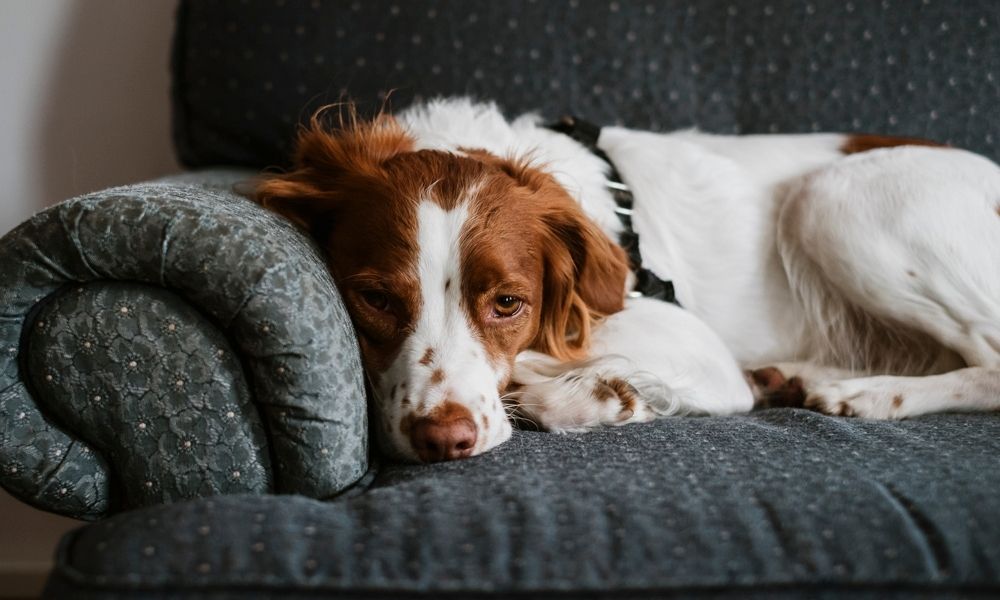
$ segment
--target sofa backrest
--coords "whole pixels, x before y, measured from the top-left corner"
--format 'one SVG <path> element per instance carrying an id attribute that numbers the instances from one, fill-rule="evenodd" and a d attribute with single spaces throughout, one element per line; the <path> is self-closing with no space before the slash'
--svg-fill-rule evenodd
<path id="1" fill-rule="evenodd" d="M 179 9 L 173 66 L 174 131 L 179 157 L 189 167 L 232 164 L 260 167 L 285 164 L 296 127 L 320 105 L 352 98 L 365 113 L 377 110 L 391 91 L 390 106 L 398 109 L 421 97 L 464 94 L 497 101 L 511 114 L 534 110 L 553 118 L 570 112 L 598 122 L 661 130 L 694 126 L 719 133 L 853 131 L 928 137 L 1000 158 L 1000 4 L 995 0 L 645 0 L 249 0 L 183 0 Z"/>

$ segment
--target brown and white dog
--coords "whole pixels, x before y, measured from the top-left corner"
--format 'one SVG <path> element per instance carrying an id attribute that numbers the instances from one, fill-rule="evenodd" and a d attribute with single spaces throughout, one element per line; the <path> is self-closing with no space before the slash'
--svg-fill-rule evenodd
<path id="1" fill-rule="evenodd" d="M 294 170 L 264 179 L 257 188 L 258 201 L 304 227 L 320 243 L 356 327 L 384 449 L 399 457 L 432 462 L 483 453 L 509 439 L 511 411 L 547 430 L 566 431 L 644 421 L 670 414 L 725 414 L 748 411 L 757 402 L 804 405 L 830 414 L 889 419 L 947 410 L 1000 409 L 1000 168 L 985 158 L 957 149 L 914 145 L 914 141 L 832 134 L 727 136 L 688 131 L 663 134 L 608 127 L 598 142 L 635 195 L 633 220 L 646 268 L 673 282 L 682 307 L 647 298 L 626 298 L 634 279 L 617 240 L 622 229 L 606 179 L 610 165 L 575 140 L 546 128 L 532 114 L 508 122 L 495 106 L 459 98 L 433 101 L 390 116 L 329 129 L 318 119 L 300 134 Z"/>

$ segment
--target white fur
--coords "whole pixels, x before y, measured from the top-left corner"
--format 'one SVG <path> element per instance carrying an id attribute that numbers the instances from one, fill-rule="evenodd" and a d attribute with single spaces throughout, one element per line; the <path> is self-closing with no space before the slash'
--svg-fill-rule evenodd
<path id="1" fill-rule="evenodd" d="M 418 142 L 416 149 L 433 149 L 461 153 L 461 149 L 483 149 L 501 157 L 525 158 L 549 172 L 580 201 L 586 212 L 608 233 L 615 236 L 623 229 L 614 212 L 615 204 L 612 194 L 604 185 L 609 166 L 583 146 L 566 136 L 544 129 L 540 116 L 529 114 L 508 122 L 494 103 L 477 103 L 467 98 L 436 99 L 413 107 L 399 115 L 399 119 Z"/>
<path id="2" fill-rule="evenodd" d="M 627 299 L 625 309 L 608 317 L 595 330 L 590 353 L 596 358 L 578 363 L 561 364 L 551 357 L 534 352 L 525 352 L 518 356 L 513 379 L 526 388 L 518 394 L 522 415 L 552 431 L 576 431 L 603 424 L 618 425 L 678 414 L 726 414 L 749 411 L 753 405 L 753 399 L 736 363 L 719 337 L 698 318 L 674 305 L 650 298 Z M 627 380 L 640 394 L 645 402 L 631 414 L 621 415 L 617 402 L 595 401 L 592 393 L 599 382 L 616 378 Z"/>
<path id="3" fill-rule="evenodd" d="M 448 212 L 428 198 L 418 206 L 418 256 L 417 263 L 421 292 L 421 308 L 414 329 L 391 365 L 380 377 L 377 397 L 390 399 L 379 411 L 393 440 L 390 446 L 413 461 L 417 459 L 409 440 L 401 433 L 400 422 L 409 413 L 424 417 L 447 400 L 462 405 L 474 415 L 486 415 L 488 426 L 484 428 L 482 419 L 476 419 L 477 436 L 474 452 L 483 452 L 507 440 L 512 432 L 497 391 L 500 381 L 507 376 L 506 366 L 492 364 L 480 340 L 474 332 L 462 305 L 459 243 L 468 214 L 464 203 Z M 439 369 L 444 373 L 439 384 L 432 381 L 432 374 Z M 429 364 L 420 363 L 429 348 L 433 357 Z M 410 400 L 404 409 L 401 401 L 405 396 Z M 457 284 L 445 287 L 449 279 Z"/>
<path id="4" fill-rule="evenodd" d="M 604 129 L 599 141 L 635 194 L 635 224 L 645 265 L 662 278 L 673 280 L 683 310 L 648 300 L 635 300 L 596 328 L 592 360 L 570 366 L 532 352 L 520 356 L 514 374 L 523 413 L 552 430 L 567 430 L 636 421 L 679 412 L 722 414 L 751 409 L 752 399 L 739 368 L 791 362 L 813 368 L 787 368 L 787 376 L 804 373 L 810 405 L 827 411 L 892 419 L 941 410 L 1000 409 L 1000 168 L 982 157 L 956 149 L 908 147 L 871 151 L 846 157 L 838 150 L 847 138 L 839 134 L 721 137 L 692 131 L 659 134 L 612 127 Z M 400 119 L 423 147 L 441 149 L 482 148 L 500 155 L 530 156 L 556 177 L 613 240 L 621 230 L 603 179 L 608 167 L 580 144 L 541 127 L 539 118 L 529 115 L 507 122 L 495 105 L 456 99 L 435 101 L 405 112 Z M 594 405 L 594 383 L 609 377 L 625 377 L 649 403 L 627 415 L 614 405 Z"/>

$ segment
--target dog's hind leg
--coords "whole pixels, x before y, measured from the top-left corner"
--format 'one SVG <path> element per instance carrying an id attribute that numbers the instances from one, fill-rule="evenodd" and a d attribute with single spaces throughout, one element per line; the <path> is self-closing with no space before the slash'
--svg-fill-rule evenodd
<path id="1" fill-rule="evenodd" d="M 1000 168 L 982 157 L 952 149 L 905 148 L 864 153 L 808 176 L 787 198 L 779 219 L 779 248 L 793 287 L 817 332 L 816 357 L 819 361 L 875 375 L 804 379 L 804 405 L 830 413 L 878 418 L 900 418 L 933 412 L 1000 409 Z"/>
<path id="2" fill-rule="evenodd" d="M 949 411 L 977 411 L 1000 410 L 1000 370 L 980 367 L 965 368 L 938 375 L 910 377 L 900 376 L 865 376 L 845 370 L 818 366 L 807 363 L 780 363 L 771 366 L 747 371 L 747 376 L 753 390 L 757 408 L 807 408 L 834 415 L 886 419 L 900 419 L 929 413 Z"/>
<path id="3" fill-rule="evenodd" d="M 755 408 L 805 408 L 807 388 L 819 381 L 834 381 L 857 377 L 857 373 L 849 370 L 822 366 L 806 362 L 778 363 L 764 367 L 747 369 L 744 373 L 753 394 Z"/>
<path id="4" fill-rule="evenodd" d="M 970 367 L 941 374 L 917 377 L 891 376 L 878 376 L 818 382 L 808 386 L 803 406 L 828 414 L 881 419 L 899 419 L 937 412 L 955 411 L 959 412 L 1000 410 L 1000 369 Z"/>

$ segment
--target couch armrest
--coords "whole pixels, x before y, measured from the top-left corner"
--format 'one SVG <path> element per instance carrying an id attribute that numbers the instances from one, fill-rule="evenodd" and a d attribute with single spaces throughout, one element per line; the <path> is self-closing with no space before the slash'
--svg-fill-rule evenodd
<path id="1" fill-rule="evenodd" d="M 350 322 L 317 248 L 288 223 L 231 191 L 232 184 L 250 173 L 218 172 L 121 187 L 76 198 L 39 213 L 0 240 L 0 484 L 17 497 L 41 509 L 85 519 L 98 518 L 122 509 L 217 493 L 295 493 L 321 498 L 335 495 L 362 476 L 367 468 L 367 415 L 361 365 Z"/>

